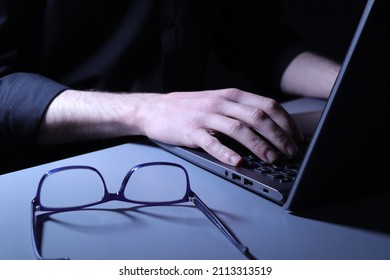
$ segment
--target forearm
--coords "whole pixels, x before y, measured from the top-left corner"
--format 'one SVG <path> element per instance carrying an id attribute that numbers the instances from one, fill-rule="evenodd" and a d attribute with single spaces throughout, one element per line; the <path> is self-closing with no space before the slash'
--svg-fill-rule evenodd
<path id="1" fill-rule="evenodd" d="M 118 94 L 67 90 L 58 95 L 49 106 L 42 123 L 38 139 L 41 144 L 103 139 L 131 135 L 143 135 L 156 140 L 171 144 L 203 149 L 213 156 L 227 164 L 237 165 L 241 159 L 240 155 L 220 142 L 216 136 L 220 133 L 226 135 L 241 143 L 265 161 L 273 162 L 278 156 L 277 150 L 283 153 L 291 155 L 297 151 L 296 141 L 300 141 L 301 137 L 293 120 L 278 103 L 271 99 L 235 89 L 221 89 L 221 90 L 197 92 L 175 92 L 167 94 Z"/>
<path id="2" fill-rule="evenodd" d="M 282 77 L 281 86 L 282 90 L 286 93 L 319 98 L 327 98 L 329 95 L 340 70 L 340 65 L 337 63 L 321 56 L 319 56 L 309 52 L 304 52 L 297 56 L 287 67 Z"/>
<path id="3" fill-rule="evenodd" d="M 142 100 L 139 94 L 122 94 L 68 90 L 56 97 L 50 105 L 45 115 L 40 128 L 37 143 L 44 144 L 63 143 L 77 141 L 104 139 L 129 135 L 137 135 L 141 133 L 137 124 L 138 109 Z"/>

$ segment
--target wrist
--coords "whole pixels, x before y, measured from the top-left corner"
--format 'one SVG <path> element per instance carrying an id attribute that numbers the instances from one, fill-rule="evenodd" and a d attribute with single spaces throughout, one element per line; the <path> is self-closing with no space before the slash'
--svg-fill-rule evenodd
<path id="1" fill-rule="evenodd" d="M 142 99 L 136 94 L 123 94 L 69 90 L 66 90 L 54 99 L 47 111 L 42 122 L 38 137 L 38 142 L 43 144 L 52 143 L 59 143 L 110 138 L 131 135 L 137 135 L 142 134 L 138 121 L 138 112 L 142 105 Z"/>

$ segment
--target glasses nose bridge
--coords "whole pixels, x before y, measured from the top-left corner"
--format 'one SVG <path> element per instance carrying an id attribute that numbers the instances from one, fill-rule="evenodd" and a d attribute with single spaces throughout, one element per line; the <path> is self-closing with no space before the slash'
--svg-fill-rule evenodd
<path id="1" fill-rule="evenodd" d="M 112 201 L 121 200 L 121 195 L 120 191 L 114 193 L 108 192 L 107 193 L 107 201 Z"/>

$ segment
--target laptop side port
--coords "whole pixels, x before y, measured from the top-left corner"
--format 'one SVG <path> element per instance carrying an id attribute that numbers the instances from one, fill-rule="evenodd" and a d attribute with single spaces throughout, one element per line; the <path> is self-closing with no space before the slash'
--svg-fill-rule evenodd
<path id="1" fill-rule="evenodd" d="M 234 173 L 232 173 L 232 179 L 236 180 L 237 181 L 241 181 L 241 176 L 238 175 Z"/>
<path id="2" fill-rule="evenodd" d="M 244 178 L 244 185 L 251 187 L 253 187 L 253 181 L 252 181 L 248 179 Z"/>

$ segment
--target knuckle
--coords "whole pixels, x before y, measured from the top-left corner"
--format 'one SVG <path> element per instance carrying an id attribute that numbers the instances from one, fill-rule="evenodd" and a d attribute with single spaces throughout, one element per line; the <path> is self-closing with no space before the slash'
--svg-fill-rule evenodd
<path id="1" fill-rule="evenodd" d="M 216 158 L 221 159 L 221 160 L 226 157 L 227 153 L 226 149 L 223 145 L 221 148 L 220 147 L 216 153 Z"/>
<path id="2" fill-rule="evenodd" d="M 230 98 L 234 100 L 238 99 L 241 95 L 242 91 L 236 88 L 229 88 L 225 90 L 225 94 Z"/>
<path id="3" fill-rule="evenodd" d="M 260 138 L 258 138 L 253 141 L 252 142 L 252 146 L 251 148 L 256 151 L 261 152 L 259 153 L 264 154 L 268 146 L 266 142 Z"/>
<path id="4" fill-rule="evenodd" d="M 261 121 L 265 119 L 266 117 L 267 119 L 267 117 L 266 113 L 262 110 L 258 108 L 255 108 L 249 111 L 248 112 L 250 118 L 257 121 Z"/>
<path id="5" fill-rule="evenodd" d="M 213 149 L 218 142 L 218 140 L 214 137 L 209 137 L 205 139 L 204 139 L 201 144 L 201 146 L 204 150 L 209 151 Z"/>
<path id="6" fill-rule="evenodd" d="M 244 122 L 237 120 L 232 120 L 227 123 L 227 132 L 230 134 L 234 134 L 240 131 L 246 127 L 244 126 L 246 126 Z"/>
<path id="7" fill-rule="evenodd" d="M 213 137 L 207 137 L 209 138 L 203 140 L 199 147 L 201 148 L 211 155 L 219 160 L 223 161 L 227 158 L 229 158 L 229 149 L 227 149 L 223 144 L 222 146 L 220 142 L 217 138 Z"/>
<path id="8" fill-rule="evenodd" d="M 222 101 L 220 97 L 216 96 L 211 96 L 207 98 L 206 99 L 204 103 L 204 106 L 203 106 L 205 110 L 209 111 L 213 110 L 213 111 L 218 109 L 221 104 Z"/>
<path id="9" fill-rule="evenodd" d="M 197 142 L 196 144 L 196 139 L 194 139 L 192 133 L 187 133 L 189 132 L 185 133 L 184 133 L 183 137 L 183 141 L 185 146 L 191 148 L 197 148 L 198 146 Z"/>
<path id="10" fill-rule="evenodd" d="M 212 108 L 220 104 L 221 100 L 222 99 L 218 96 L 213 96 L 209 98 L 208 101 L 208 105 Z"/>
<path id="11" fill-rule="evenodd" d="M 277 139 L 281 139 L 285 137 L 285 133 L 281 128 L 277 128 L 274 132 L 274 137 Z"/>
<path id="12" fill-rule="evenodd" d="M 271 98 L 266 98 L 264 102 L 264 105 L 267 110 L 271 111 L 275 110 L 279 108 L 279 103 L 275 100 Z"/>

